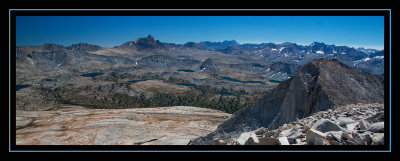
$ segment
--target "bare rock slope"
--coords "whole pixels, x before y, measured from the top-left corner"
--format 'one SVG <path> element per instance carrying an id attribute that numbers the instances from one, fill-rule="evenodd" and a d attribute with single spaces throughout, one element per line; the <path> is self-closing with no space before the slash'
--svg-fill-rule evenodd
<path id="1" fill-rule="evenodd" d="M 334 107 L 350 104 L 365 103 L 383 103 L 384 91 L 383 78 L 379 76 L 357 70 L 346 65 L 335 59 L 331 60 L 327 59 L 317 59 L 301 67 L 303 68 L 295 74 L 295 75 L 264 95 L 255 105 L 249 108 L 241 110 L 233 114 L 231 118 L 221 124 L 216 131 L 205 136 L 192 140 L 189 144 L 211 144 L 213 139 L 218 138 L 227 142 L 234 138 L 238 138 L 242 133 L 255 130 L 261 127 L 265 127 L 272 130 L 278 128 L 284 124 L 306 117 L 313 113 L 330 109 Z"/>
<path id="2" fill-rule="evenodd" d="M 78 106 L 65 106 L 61 108 L 49 111 L 21 111 L 17 110 L 16 121 L 16 144 L 19 145 L 186 145 L 192 139 L 214 131 L 219 124 L 231 115 L 214 110 L 194 107 L 182 106 L 163 107 L 155 108 L 127 109 L 88 109 Z"/>

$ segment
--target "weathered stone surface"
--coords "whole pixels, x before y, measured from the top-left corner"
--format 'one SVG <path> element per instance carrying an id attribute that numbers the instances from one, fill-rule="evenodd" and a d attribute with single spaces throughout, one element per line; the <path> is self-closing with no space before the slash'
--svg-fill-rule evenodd
<path id="1" fill-rule="evenodd" d="M 221 140 L 217 138 L 213 139 L 212 145 L 227 145 L 227 143 L 222 140 Z"/>
<path id="2" fill-rule="evenodd" d="M 325 119 L 321 119 L 319 120 L 310 128 L 315 129 L 322 132 L 335 131 L 347 131 L 345 130 L 338 125 L 332 121 Z"/>
<path id="3" fill-rule="evenodd" d="M 257 135 L 262 135 L 269 131 L 268 128 L 266 128 L 263 127 L 258 129 L 255 131 L 256 136 Z"/>
<path id="4" fill-rule="evenodd" d="M 378 123 L 371 124 L 368 128 L 367 130 L 373 132 L 383 132 L 384 130 L 384 122 L 376 122 Z"/>
<path id="5" fill-rule="evenodd" d="M 373 141 L 375 145 L 384 145 L 384 133 L 374 133 L 372 136 Z"/>
<path id="6" fill-rule="evenodd" d="M 279 142 L 279 145 L 290 145 L 287 137 L 280 137 L 278 138 Z"/>
<path id="7" fill-rule="evenodd" d="M 352 123 L 346 124 L 346 127 L 347 131 L 351 131 L 356 129 L 356 127 L 360 124 L 357 122 Z"/>
<path id="8" fill-rule="evenodd" d="M 329 141 L 327 139 L 323 138 L 315 138 L 314 141 L 313 145 L 330 145 Z"/>
<path id="9" fill-rule="evenodd" d="M 279 135 L 279 137 L 287 137 L 294 138 L 298 137 L 301 133 L 302 130 L 301 130 L 297 128 L 290 128 L 292 129 L 283 130 Z"/>
<path id="10" fill-rule="evenodd" d="M 259 145 L 279 145 L 279 140 L 277 138 L 267 137 L 261 137 L 263 138 L 259 138 Z"/>
<path id="11" fill-rule="evenodd" d="M 348 124 L 354 123 L 357 122 L 352 119 L 348 117 L 338 117 L 337 120 L 338 121 L 340 126 L 345 127 L 346 127 L 347 123 Z"/>
<path id="12" fill-rule="evenodd" d="M 315 145 L 316 144 L 315 140 L 318 138 L 322 138 L 325 139 L 326 137 L 327 136 L 323 133 L 319 131 L 314 129 L 310 129 L 307 134 L 306 140 L 307 144 L 311 145 Z"/>
<path id="13" fill-rule="evenodd" d="M 16 111 L 17 118 L 16 143 L 18 145 L 185 145 L 193 138 L 204 135 L 215 130 L 219 123 L 227 119 L 230 115 L 219 111 L 201 108 L 182 106 L 136 109 L 88 109 L 77 106 L 66 106 L 62 108 L 49 111 Z"/>
<path id="14" fill-rule="evenodd" d="M 343 132 L 341 136 L 342 141 L 343 140 L 346 140 L 354 143 L 355 141 L 351 134 L 347 133 L 348 132 Z"/>
<path id="15" fill-rule="evenodd" d="M 339 141 L 341 140 L 341 138 L 343 131 L 330 131 L 326 133 L 328 139 L 329 138 L 330 140 L 334 140 Z"/>
<path id="16" fill-rule="evenodd" d="M 250 137 L 253 137 L 251 136 L 256 134 L 253 132 L 245 132 L 247 133 L 242 133 L 238 139 L 237 142 L 238 143 L 241 145 L 245 145 L 245 144 L 248 140 Z"/>
<path id="17" fill-rule="evenodd" d="M 367 120 L 361 119 L 359 123 L 360 130 L 367 130 L 367 129 L 369 126 L 370 124 L 366 121 Z"/>

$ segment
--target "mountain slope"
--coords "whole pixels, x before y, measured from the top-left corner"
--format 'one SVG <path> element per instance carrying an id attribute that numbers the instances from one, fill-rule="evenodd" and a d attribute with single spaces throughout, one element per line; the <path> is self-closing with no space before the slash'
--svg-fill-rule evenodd
<path id="1" fill-rule="evenodd" d="M 283 82 L 278 86 L 264 95 L 255 105 L 249 108 L 241 110 L 235 113 L 226 121 L 221 124 L 216 131 L 206 136 L 192 140 L 190 144 L 211 144 L 212 139 L 217 138 L 228 141 L 233 137 L 238 138 L 241 133 L 248 131 L 254 130 L 261 127 L 267 127 L 270 129 L 275 129 L 284 124 L 293 121 L 297 119 L 306 117 L 313 113 L 329 109 L 341 105 L 361 103 L 383 103 L 384 94 L 383 79 L 379 76 L 357 70 L 347 66 L 337 60 L 317 59 L 301 67 L 302 69 L 289 79 Z"/>

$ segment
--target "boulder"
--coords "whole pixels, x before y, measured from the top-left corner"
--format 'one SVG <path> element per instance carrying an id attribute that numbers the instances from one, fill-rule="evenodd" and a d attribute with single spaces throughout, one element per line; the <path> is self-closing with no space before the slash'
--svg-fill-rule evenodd
<path id="1" fill-rule="evenodd" d="M 367 129 L 369 126 L 370 125 L 366 120 L 362 119 L 361 119 L 359 123 L 359 126 L 360 130 L 367 130 Z"/>
<path id="2" fill-rule="evenodd" d="M 351 137 L 353 136 L 346 132 L 343 132 L 341 136 L 341 140 L 344 141 L 342 140 L 347 141 L 349 141 L 354 143 L 355 141 L 353 137 Z"/>
<path id="3" fill-rule="evenodd" d="M 357 121 L 355 121 L 349 117 L 338 117 L 337 120 L 338 121 L 340 126 L 345 127 L 346 127 L 347 124 L 355 123 Z"/>
<path id="4" fill-rule="evenodd" d="M 279 137 L 283 137 L 294 138 L 299 137 L 297 136 L 301 135 L 301 131 L 302 131 L 301 129 L 293 128 L 285 130 L 283 130 L 279 135 Z"/>
<path id="5" fill-rule="evenodd" d="M 357 133 L 352 133 L 352 136 L 355 141 L 358 145 L 367 145 L 366 140 L 365 142 L 363 136 Z"/>
<path id="6" fill-rule="evenodd" d="M 384 133 L 375 133 L 372 135 L 372 139 L 374 143 L 374 145 L 384 145 Z"/>
<path id="7" fill-rule="evenodd" d="M 279 145 L 290 145 L 287 137 L 280 137 L 278 138 L 279 142 Z"/>
<path id="8" fill-rule="evenodd" d="M 248 138 L 248 140 L 243 144 L 246 145 L 258 145 L 259 143 L 258 138 L 254 136 L 255 137 L 252 136 Z"/>
<path id="9" fill-rule="evenodd" d="M 263 138 L 259 138 L 259 145 L 279 145 L 279 140 L 277 138 L 267 137 L 261 137 Z"/>
<path id="10" fill-rule="evenodd" d="M 325 133 L 328 139 L 331 140 L 335 140 L 340 142 L 341 140 L 341 138 L 343 131 L 330 131 L 326 133 Z"/>
<path id="11" fill-rule="evenodd" d="M 323 138 L 315 138 L 313 146 L 314 145 L 330 145 L 329 141 L 327 139 Z"/>
<path id="12" fill-rule="evenodd" d="M 219 138 L 214 138 L 212 142 L 212 145 L 227 145 L 227 143 L 222 140 L 218 139 Z"/>
<path id="13" fill-rule="evenodd" d="M 237 141 L 237 143 L 241 145 L 245 145 L 246 141 L 247 143 L 250 137 L 255 137 L 256 137 L 256 134 L 252 131 L 250 132 L 246 132 L 241 134 Z M 254 142 L 254 139 L 252 138 L 253 140 Z M 251 142 L 250 140 L 249 142 Z"/>
<path id="14" fill-rule="evenodd" d="M 266 128 L 263 127 L 258 129 L 255 131 L 256 136 L 257 135 L 263 135 L 269 131 L 268 128 Z"/>
<path id="15" fill-rule="evenodd" d="M 367 131 L 376 132 L 383 132 L 384 130 L 384 122 L 379 122 L 372 124 L 368 127 Z"/>
<path id="16" fill-rule="evenodd" d="M 346 124 L 346 128 L 348 131 L 352 131 L 352 130 L 356 129 L 356 127 L 360 124 L 357 122 L 354 123 Z"/>
<path id="17" fill-rule="evenodd" d="M 317 130 L 321 132 L 325 132 L 323 133 L 330 131 L 346 131 L 346 130 L 340 127 L 340 126 L 333 122 L 329 120 L 325 119 L 321 119 L 317 121 L 311 128 Z"/>
<path id="18" fill-rule="evenodd" d="M 322 138 L 325 139 L 326 137 L 327 136 L 323 133 L 319 131 L 314 129 L 310 129 L 307 134 L 306 139 L 307 144 L 310 145 L 314 145 L 316 144 L 315 140 L 318 138 Z"/>

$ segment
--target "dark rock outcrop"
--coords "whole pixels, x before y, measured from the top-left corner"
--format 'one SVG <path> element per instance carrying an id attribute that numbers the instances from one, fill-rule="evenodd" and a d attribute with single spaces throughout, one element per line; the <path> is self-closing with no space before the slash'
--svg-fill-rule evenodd
<path id="1" fill-rule="evenodd" d="M 206 59 L 200 66 L 200 70 L 205 72 L 208 73 L 215 74 L 219 74 L 219 70 L 217 66 L 214 61 L 210 58 Z"/>
<path id="2" fill-rule="evenodd" d="M 188 48 L 193 49 L 205 50 L 205 48 L 198 43 L 193 42 L 189 42 L 185 44 L 184 43 L 184 47 Z"/>
<path id="3" fill-rule="evenodd" d="M 67 50 L 71 50 L 84 51 L 96 51 L 100 49 L 101 49 L 101 47 L 97 45 L 94 45 L 86 43 L 77 43 L 79 44 L 74 44 L 68 47 L 66 47 Z"/>
<path id="4" fill-rule="evenodd" d="M 331 60 L 325 59 L 317 59 L 301 67 L 303 68 L 295 74 L 295 75 L 264 95 L 255 105 L 249 108 L 241 110 L 235 113 L 226 121 L 220 125 L 216 131 L 206 136 L 192 140 L 191 144 L 211 144 L 212 138 L 219 138 L 225 140 L 229 140 L 233 137 L 238 138 L 241 133 L 254 130 L 264 126 L 270 129 L 276 129 L 283 124 L 306 117 L 315 112 L 327 110 L 336 106 L 340 106 L 349 104 L 366 103 L 383 103 L 384 93 L 383 79 L 378 76 L 351 68 L 335 59 Z"/>

